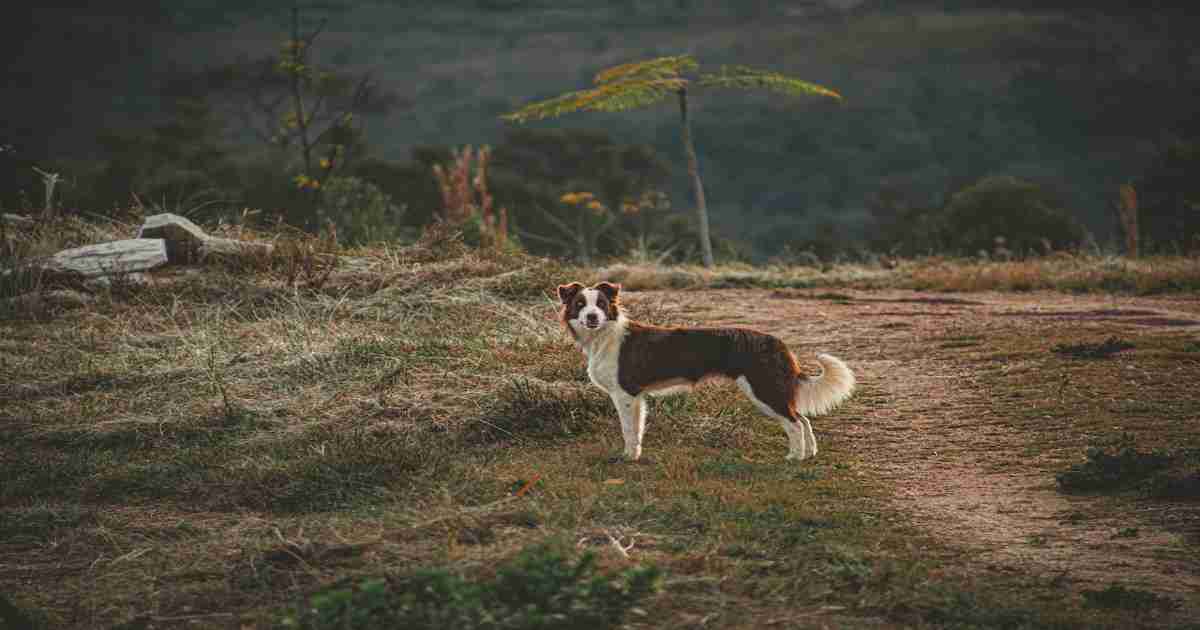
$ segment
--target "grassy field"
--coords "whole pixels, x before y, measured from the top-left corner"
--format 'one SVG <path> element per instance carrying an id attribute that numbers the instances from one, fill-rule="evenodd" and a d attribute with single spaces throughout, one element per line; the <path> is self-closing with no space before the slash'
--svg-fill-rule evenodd
<path id="1" fill-rule="evenodd" d="M 397 607 L 417 577 L 436 570 L 445 589 L 495 589 L 526 559 L 558 554 L 571 563 L 592 552 L 600 577 L 655 566 L 654 588 L 599 616 L 592 626 L 661 627 L 1184 627 L 1197 601 L 1112 572 L 1111 579 L 1076 580 L 1038 565 L 984 558 L 971 541 L 930 525 L 929 512 L 897 501 L 905 483 L 888 464 L 887 417 L 899 405 L 937 405 L 936 394 L 888 390 L 889 378 L 903 380 L 904 362 L 940 358 L 970 374 L 973 415 L 1018 432 L 1027 457 L 980 459 L 979 467 L 1012 466 L 1052 487 L 1056 475 L 1076 471 L 1086 481 L 1077 520 L 1118 519 L 1125 538 L 1147 537 L 1157 525 L 1134 513 L 1171 509 L 1172 554 L 1195 557 L 1199 398 L 1200 338 L 1187 313 L 1199 321 L 1200 261 L 1182 258 L 1142 260 L 1063 258 L 1011 263 L 904 262 L 897 267 L 662 269 L 623 266 L 588 271 L 525 256 L 474 251 L 437 238 L 413 246 L 348 251 L 333 274 L 306 276 L 275 260 L 250 269 L 227 266 L 159 271 L 148 286 L 116 286 L 73 295 L 43 289 L 41 298 L 18 297 L 10 279 L 0 306 L 0 592 L 0 619 L 13 627 L 273 627 L 335 589 Z M 822 453 L 812 461 L 785 464 L 786 438 L 730 385 L 715 385 L 653 403 L 647 440 L 648 464 L 609 463 L 622 447 L 617 421 L 608 398 L 587 382 L 583 359 L 555 321 L 554 286 L 603 278 L 626 282 L 634 317 L 662 323 L 714 322 L 751 312 L 721 297 L 809 314 L 854 342 L 828 348 L 862 369 L 862 390 L 847 406 L 815 424 Z M 1044 291 L 1120 296 L 1166 295 L 1179 325 L 1131 335 L 1136 360 L 1115 363 L 1087 344 L 1099 331 L 1062 321 L 1031 337 L 1022 322 L 983 331 L 964 312 L 954 325 L 926 331 L 919 322 L 950 320 L 916 310 L 860 330 L 871 308 L 968 302 L 976 293 L 939 298 L 912 291 Z M 1049 533 L 1025 546 L 1057 546 Z M 894 352 L 895 374 L 876 356 Z M 804 335 L 770 328 L 791 343 Z M 932 426 L 925 440 L 949 435 Z"/>

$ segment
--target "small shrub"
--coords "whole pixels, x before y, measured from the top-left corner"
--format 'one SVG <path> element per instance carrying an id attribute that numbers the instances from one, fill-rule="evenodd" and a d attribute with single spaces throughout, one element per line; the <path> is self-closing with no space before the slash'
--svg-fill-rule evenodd
<path id="1" fill-rule="evenodd" d="M 425 570 L 405 577 L 367 580 L 355 585 L 335 587 L 312 596 L 304 609 L 284 619 L 283 626 L 308 629 L 403 628 L 412 630 L 452 628 L 461 629 L 594 629 L 615 628 L 639 601 L 659 590 L 660 571 L 652 566 L 630 568 L 614 574 L 597 574 L 594 555 L 584 554 L 575 562 L 550 545 L 527 550 L 511 563 L 501 568 L 491 581 L 471 581 L 443 570 Z"/>
<path id="2" fill-rule="evenodd" d="M 494 208 L 494 199 L 488 188 L 488 167 L 492 150 L 485 145 L 475 152 L 470 145 L 458 150 L 453 150 L 453 165 L 434 164 L 431 169 L 438 182 L 443 201 L 443 218 L 454 226 L 462 226 L 464 241 L 479 247 L 493 247 L 503 250 L 509 248 L 508 215 L 507 207 Z M 472 224 L 470 228 L 466 226 L 468 222 Z M 476 243 L 470 243 L 473 237 Z"/>
<path id="3" fill-rule="evenodd" d="M 1107 358 L 1121 351 L 1135 348 L 1134 344 L 1122 340 L 1115 336 L 1111 336 L 1104 343 L 1058 344 L 1051 350 L 1055 353 L 1073 358 L 1090 359 L 1100 359 Z"/>
<path id="4" fill-rule="evenodd" d="M 1148 494 L 1152 497 L 1160 499 L 1200 499 L 1200 449 L 1184 449 L 1174 453 L 1171 469 L 1155 476 L 1147 484 Z"/>
<path id="5" fill-rule="evenodd" d="M 1172 459 L 1170 455 L 1159 451 L 1145 452 L 1136 449 L 1131 436 L 1124 434 L 1111 446 L 1094 446 L 1087 449 L 1086 453 L 1087 461 L 1073 466 L 1069 469 L 1056 475 L 1056 479 L 1063 492 L 1079 492 L 1115 489 L 1143 479 L 1155 472 L 1168 466 Z"/>
<path id="6" fill-rule="evenodd" d="M 514 234 L 507 234 L 502 238 L 497 238 L 495 235 L 500 233 L 498 228 L 494 227 L 488 228 L 483 215 L 473 214 L 465 219 L 458 225 L 462 232 L 463 242 L 471 247 L 485 249 L 491 247 L 498 251 L 506 253 L 515 253 L 524 251 L 520 239 Z"/>
<path id="7" fill-rule="evenodd" d="M 41 611 L 30 612 L 19 608 L 8 600 L 4 595 L 0 593 L 0 627 L 6 628 L 21 629 L 49 628 L 50 625 Z"/>
<path id="8" fill-rule="evenodd" d="M 1144 611 L 1153 609 L 1172 610 L 1178 607 L 1179 603 L 1174 599 L 1147 591 L 1127 587 L 1114 583 L 1102 590 L 1083 590 L 1082 593 L 1086 606 L 1096 608 L 1135 610 Z"/>
<path id="9" fill-rule="evenodd" d="M 336 224 L 339 240 L 344 244 L 353 245 L 392 240 L 401 234 L 401 210 L 393 204 L 391 198 L 373 183 L 354 177 L 336 177 L 330 179 L 323 185 L 320 204 L 322 216 Z"/>
<path id="10" fill-rule="evenodd" d="M 1084 241 L 1085 232 L 1081 225 L 1066 212 L 1055 199 L 1036 184 L 1011 177 L 988 177 L 954 194 L 936 220 L 944 246 L 961 253 L 970 254 L 980 251 L 988 252 L 1001 249 L 1020 255 L 1030 252 L 1048 253 L 1045 249 L 1062 250 Z"/>
<path id="11" fill-rule="evenodd" d="M 1027 608 L 1013 606 L 990 599 L 984 594 L 951 589 L 935 585 L 928 593 L 928 599 L 916 601 L 914 608 L 922 613 L 921 617 L 922 625 L 930 624 L 934 627 L 963 628 L 996 628 L 1017 629 L 1050 627 L 1055 628 L 1062 626 L 1044 622 L 1035 611 Z"/>
<path id="12" fill-rule="evenodd" d="M 1163 147 L 1142 176 L 1133 184 L 1139 204 L 1136 224 L 1143 254 L 1147 251 L 1170 252 L 1197 252 L 1200 247 L 1200 184 L 1195 175 L 1200 166 L 1200 140 L 1192 138 Z"/>

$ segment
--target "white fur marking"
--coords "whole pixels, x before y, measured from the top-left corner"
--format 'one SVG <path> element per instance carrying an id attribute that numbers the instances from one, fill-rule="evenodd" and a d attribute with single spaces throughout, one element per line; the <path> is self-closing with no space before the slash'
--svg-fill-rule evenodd
<path id="1" fill-rule="evenodd" d="M 821 415 L 831 410 L 849 397 L 856 384 L 855 376 L 842 360 L 828 354 L 818 354 L 816 358 L 823 370 L 821 375 L 815 378 L 809 378 L 800 384 L 796 401 L 797 411 L 802 415 Z"/>
<path id="2" fill-rule="evenodd" d="M 600 291 L 593 289 L 584 289 L 581 293 L 586 301 L 586 305 L 575 318 L 568 320 L 568 325 L 578 334 L 577 341 L 588 357 L 588 376 L 592 383 L 609 394 L 619 414 L 625 446 L 624 457 L 630 461 L 638 459 L 641 453 L 641 444 L 645 429 L 646 406 L 642 396 L 631 396 L 621 388 L 618 379 L 620 347 L 627 331 L 627 319 L 620 311 L 616 320 L 609 320 L 605 311 L 596 306 Z M 596 314 L 599 326 L 592 328 L 583 325 L 589 313 Z"/>
<path id="3" fill-rule="evenodd" d="M 641 441 L 645 426 L 645 406 L 640 397 L 630 396 L 624 392 L 614 393 L 610 392 L 613 402 L 617 409 L 621 421 L 623 438 L 625 443 L 624 454 L 625 458 L 632 461 L 638 459 L 641 454 Z"/>

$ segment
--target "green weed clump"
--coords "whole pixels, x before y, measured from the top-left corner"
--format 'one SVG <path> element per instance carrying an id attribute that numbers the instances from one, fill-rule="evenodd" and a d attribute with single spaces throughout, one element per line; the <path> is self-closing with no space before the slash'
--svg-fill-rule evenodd
<path id="1" fill-rule="evenodd" d="M 1052 349 L 1055 353 L 1073 358 L 1092 359 L 1100 359 L 1107 358 L 1121 351 L 1135 348 L 1135 345 L 1115 336 L 1110 336 L 1104 343 L 1057 344 Z"/>
<path id="2" fill-rule="evenodd" d="M 1080 492 L 1110 490 L 1125 487 L 1169 466 L 1173 456 L 1161 451 L 1144 452 L 1137 450 L 1130 435 L 1124 434 L 1111 445 L 1089 447 L 1086 452 L 1086 460 L 1056 475 L 1057 482 L 1064 492 Z"/>
<path id="3" fill-rule="evenodd" d="M 1147 611 L 1155 609 L 1166 610 L 1172 610 L 1179 607 L 1179 602 L 1171 598 L 1139 589 L 1126 587 L 1117 583 L 1113 583 L 1105 589 L 1099 590 L 1083 590 L 1082 593 L 1086 606 L 1094 608 L 1117 609 Z"/>
<path id="4" fill-rule="evenodd" d="M 586 553 L 574 562 L 554 546 L 541 546 L 525 551 L 488 581 L 472 581 L 445 570 L 424 570 L 399 578 L 370 579 L 352 585 L 330 588 L 311 597 L 304 608 L 283 620 L 284 627 L 311 629 L 405 628 L 412 630 L 452 628 L 461 629 L 525 629 L 529 630 L 576 629 L 597 630 L 616 627 L 639 602 L 658 591 L 661 574 L 655 566 L 639 566 L 611 574 L 597 573 L 594 554 Z"/>
<path id="5" fill-rule="evenodd" d="M 1091 447 L 1086 451 L 1087 460 L 1055 475 L 1062 492 L 1116 491 L 1135 489 L 1147 497 L 1158 499 L 1200 499 L 1200 449 L 1186 449 L 1139 451 L 1128 433 L 1106 444 Z"/>

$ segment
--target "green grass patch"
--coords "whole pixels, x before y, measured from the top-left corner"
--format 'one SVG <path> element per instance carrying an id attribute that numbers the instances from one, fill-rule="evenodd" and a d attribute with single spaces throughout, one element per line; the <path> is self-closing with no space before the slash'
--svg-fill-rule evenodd
<path id="1" fill-rule="evenodd" d="M 1072 358 L 1093 359 L 1101 359 L 1108 358 L 1119 352 L 1135 348 L 1136 346 L 1115 336 L 1111 336 L 1106 341 L 1099 343 L 1057 344 L 1052 349 L 1055 353 Z"/>
<path id="2" fill-rule="evenodd" d="M 1127 488 L 1171 466 L 1176 456 L 1161 450 L 1143 451 L 1137 449 L 1133 439 L 1128 433 L 1100 445 L 1089 447 L 1085 452 L 1086 460 L 1058 473 L 1055 478 L 1061 490 L 1068 493 L 1077 492 L 1112 491 Z"/>
<path id="3" fill-rule="evenodd" d="M 775 460 L 759 462 L 742 459 L 732 455 L 727 455 L 716 459 L 705 461 L 698 466 L 697 471 L 701 478 L 707 478 L 731 480 L 780 480 L 813 481 L 821 479 L 826 473 L 821 470 L 803 466 L 798 464 L 783 463 Z"/>
<path id="4" fill-rule="evenodd" d="M 1170 610 L 1178 608 L 1179 604 L 1175 599 L 1140 589 L 1127 587 L 1118 583 L 1114 583 L 1102 590 L 1083 590 L 1082 593 L 1086 606 L 1095 608 L 1128 610 L 1133 611 Z"/>
<path id="5" fill-rule="evenodd" d="M 324 590 L 310 598 L 302 608 L 284 619 L 282 626 L 315 630 L 393 628 L 440 630 L 444 628 L 545 630 L 575 628 L 597 630 L 617 627 L 634 607 L 660 589 L 661 571 L 652 565 L 629 568 L 618 572 L 602 573 L 597 569 L 596 556 L 586 552 L 576 559 L 554 546 L 542 546 L 527 550 L 498 569 L 492 579 L 469 579 L 447 570 L 431 569 L 394 577 L 372 579 Z"/>
<path id="6" fill-rule="evenodd" d="M 0 538 L 13 542 L 32 541 L 40 542 L 60 531 L 76 528 L 94 522 L 94 513 L 76 504 L 68 503 L 54 503 L 43 501 L 23 507 L 6 507 L 0 510 Z"/>

